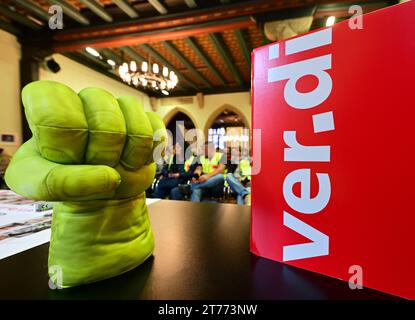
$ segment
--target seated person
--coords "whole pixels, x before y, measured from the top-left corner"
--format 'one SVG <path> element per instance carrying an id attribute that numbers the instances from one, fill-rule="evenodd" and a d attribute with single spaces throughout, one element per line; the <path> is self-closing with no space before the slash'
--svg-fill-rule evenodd
<path id="1" fill-rule="evenodd" d="M 236 158 L 234 154 L 232 156 L 232 164 L 228 166 L 228 172 L 226 175 L 226 181 L 231 189 L 237 196 L 237 204 L 241 205 L 245 204 L 250 205 L 250 193 L 251 189 L 250 187 L 251 173 L 251 169 L 250 160 L 248 155 L 246 151 L 244 151 L 241 159 L 236 167 L 234 163 Z"/>
<path id="2" fill-rule="evenodd" d="M 190 189 L 189 191 L 187 187 L 191 187 L 186 183 L 189 181 L 193 178 L 198 178 L 198 174 L 195 174 L 195 169 L 197 168 L 198 164 L 198 158 L 192 153 L 186 160 L 184 164 L 184 173 L 181 173 L 180 177 L 182 178 L 182 182 L 176 187 L 171 190 L 170 195 L 170 199 L 175 200 L 184 200 L 186 195 L 190 194 Z"/>
<path id="3" fill-rule="evenodd" d="M 160 177 L 160 180 L 153 194 L 153 198 L 160 198 L 162 199 L 170 196 L 170 199 L 175 199 L 172 196 L 172 190 L 180 184 L 186 183 L 188 181 L 192 178 L 194 169 L 190 166 L 187 172 L 185 169 L 187 165 L 189 165 L 188 161 L 183 161 L 184 155 L 183 157 L 182 146 L 177 142 L 174 146 L 170 156 L 168 156 L 166 162 L 163 167 Z"/>
<path id="4" fill-rule="evenodd" d="M 160 175 L 160 179 L 158 185 L 157 185 L 153 194 L 153 197 L 158 198 L 165 198 L 170 195 L 172 189 L 178 186 L 179 184 L 184 183 L 191 178 L 186 178 L 186 174 L 184 170 L 183 160 L 181 161 L 183 157 L 181 144 L 176 143 L 173 148 L 170 155 L 167 158 Z"/>
<path id="5" fill-rule="evenodd" d="M 215 146 L 212 142 L 205 142 L 205 155 L 201 155 L 199 159 L 199 163 L 195 170 L 195 177 L 192 178 L 191 191 L 191 201 L 199 203 L 204 195 L 210 196 L 223 193 L 224 178 L 223 173 L 225 169 L 226 158 L 223 153 L 217 152 Z"/>

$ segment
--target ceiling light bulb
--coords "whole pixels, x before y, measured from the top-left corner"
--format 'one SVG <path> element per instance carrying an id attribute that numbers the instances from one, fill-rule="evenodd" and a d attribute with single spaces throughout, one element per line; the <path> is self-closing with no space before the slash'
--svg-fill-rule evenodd
<path id="1" fill-rule="evenodd" d="M 100 53 L 94 49 L 90 47 L 87 47 L 85 50 L 90 54 L 96 57 L 100 57 Z"/>
<path id="2" fill-rule="evenodd" d="M 172 81 L 175 75 L 174 71 L 170 71 L 170 73 L 169 77 Z"/>
<path id="3" fill-rule="evenodd" d="M 332 26 L 335 22 L 336 19 L 335 16 L 330 16 L 327 18 L 326 25 L 327 27 Z"/>
<path id="4" fill-rule="evenodd" d="M 139 81 L 138 78 L 139 77 L 134 77 L 133 79 L 133 83 L 136 87 L 137 86 Z"/>
<path id="5" fill-rule="evenodd" d="M 164 66 L 163 69 L 163 75 L 164 77 L 168 77 L 169 73 L 169 72 L 168 68 Z"/>
<path id="6" fill-rule="evenodd" d="M 130 69 L 132 72 L 136 72 L 137 70 L 137 65 L 135 61 L 131 61 L 130 64 Z"/>
<path id="7" fill-rule="evenodd" d="M 169 92 L 166 90 L 161 90 L 161 92 L 165 95 L 169 95 Z"/>
<path id="8" fill-rule="evenodd" d="M 148 63 L 147 61 L 143 61 L 141 67 L 142 72 L 148 72 Z"/>
<path id="9" fill-rule="evenodd" d="M 114 61 L 110 59 L 108 59 L 107 62 L 110 66 L 114 67 L 116 65 L 115 61 Z"/>
<path id="10" fill-rule="evenodd" d="M 152 82 L 152 87 L 155 88 L 156 88 L 157 85 L 155 81 Z"/>
<path id="11" fill-rule="evenodd" d="M 152 68 L 153 72 L 153 73 L 157 74 L 159 71 L 159 67 L 157 63 L 154 63 Z"/>
<path id="12" fill-rule="evenodd" d="M 118 72 L 121 77 L 123 77 L 125 73 L 124 70 L 123 66 L 121 66 L 118 68 Z"/>
<path id="13" fill-rule="evenodd" d="M 146 81 L 148 80 L 144 78 L 142 79 L 141 80 L 143 86 L 147 86 L 148 81 Z"/>

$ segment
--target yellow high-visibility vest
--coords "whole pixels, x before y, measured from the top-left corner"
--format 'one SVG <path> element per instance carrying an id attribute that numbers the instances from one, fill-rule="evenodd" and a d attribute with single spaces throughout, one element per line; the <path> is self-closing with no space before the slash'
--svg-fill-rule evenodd
<path id="1" fill-rule="evenodd" d="M 184 164 L 184 171 L 187 172 L 189 171 L 192 164 L 193 164 L 194 157 L 193 155 L 187 159 Z"/>
<path id="2" fill-rule="evenodd" d="M 250 161 L 247 159 L 242 159 L 239 164 L 241 175 L 243 177 L 245 177 L 251 180 L 251 168 Z"/>
<path id="3" fill-rule="evenodd" d="M 171 165 L 173 162 L 173 160 L 174 156 L 172 155 L 170 155 L 168 161 L 168 170 L 170 170 Z"/>
<path id="4" fill-rule="evenodd" d="M 210 161 L 207 157 L 203 156 L 200 157 L 200 161 L 202 165 L 202 170 L 204 174 L 208 174 L 214 171 L 214 170 L 218 168 L 219 164 L 223 154 L 219 152 L 216 152 L 213 158 Z"/>

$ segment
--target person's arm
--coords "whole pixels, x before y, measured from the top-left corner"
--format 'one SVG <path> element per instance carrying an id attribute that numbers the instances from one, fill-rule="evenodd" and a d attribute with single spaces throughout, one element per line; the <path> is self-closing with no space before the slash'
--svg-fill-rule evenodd
<path id="1" fill-rule="evenodd" d="M 184 168 L 183 164 L 177 164 L 175 163 L 176 159 L 175 157 L 174 160 L 170 167 L 169 173 L 168 174 L 169 178 L 180 178 L 181 176 L 184 172 Z"/>
<path id="2" fill-rule="evenodd" d="M 219 161 L 218 167 L 211 172 L 212 173 L 205 174 L 199 178 L 199 181 L 202 182 L 206 181 L 212 177 L 213 177 L 219 174 L 222 174 L 224 171 L 225 170 L 227 161 L 226 162 L 226 157 L 223 153 Z"/>
<path id="3" fill-rule="evenodd" d="M 212 177 L 219 174 L 223 173 L 223 172 L 225 169 L 225 165 L 221 163 L 220 163 L 216 169 L 210 173 L 202 175 L 199 179 L 199 182 L 204 182 L 208 180 Z"/>
<path id="4" fill-rule="evenodd" d="M 193 173 L 195 175 L 196 173 L 199 177 L 201 176 L 203 172 L 202 169 L 202 165 L 198 164 L 195 169 Z"/>
<path id="5" fill-rule="evenodd" d="M 180 178 L 186 181 L 191 180 L 194 175 L 197 164 L 195 163 L 193 164 L 192 164 L 187 172 L 185 170 L 183 165 L 183 167 L 180 171 Z"/>

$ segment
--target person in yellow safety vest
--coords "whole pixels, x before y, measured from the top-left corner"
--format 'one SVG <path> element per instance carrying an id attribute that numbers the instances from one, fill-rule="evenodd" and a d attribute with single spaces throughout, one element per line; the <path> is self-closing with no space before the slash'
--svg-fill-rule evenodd
<path id="1" fill-rule="evenodd" d="M 204 154 L 199 157 L 199 164 L 195 170 L 195 177 L 192 178 L 191 191 L 191 201 L 196 202 L 200 202 L 203 196 L 219 196 L 223 195 L 224 178 L 223 173 L 225 169 L 226 159 L 225 154 L 216 151 L 215 145 L 211 142 L 205 142 Z"/>
<path id="2" fill-rule="evenodd" d="M 189 172 L 191 168 L 191 167 L 194 163 L 195 158 L 193 154 L 187 159 L 186 160 L 184 164 L 184 170 L 185 172 Z"/>
<path id="3" fill-rule="evenodd" d="M 237 204 L 241 205 L 245 204 L 250 205 L 250 196 L 251 190 L 250 186 L 251 174 L 251 166 L 248 151 L 243 149 L 241 159 L 239 160 L 239 149 L 232 149 L 231 164 L 232 165 L 228 165 L 228 172 L 226 175 L 226 181 L 230 187 L 237 197 Z M 233 172 L 229 172 L 234 165 L 236 161 L 238 164 Z"/>
<path id="4" fill-rule="evenodd" d="M 180 143 L 176 143 L 173 148 L 172 152 L 167 156 L 158 185 L 156 187 L 154 192 L 152 196 L 156 198 L 165 198 L 169 196 L 174 199 L 172 196 L 172 190 L 180 184 L 186 183 L 188 181 L 192 178 L 195 165 L 193 167 L 189 166 L 188 170 L 185 169 L 186 163 L 184 160 L 183 148 Z"/>

